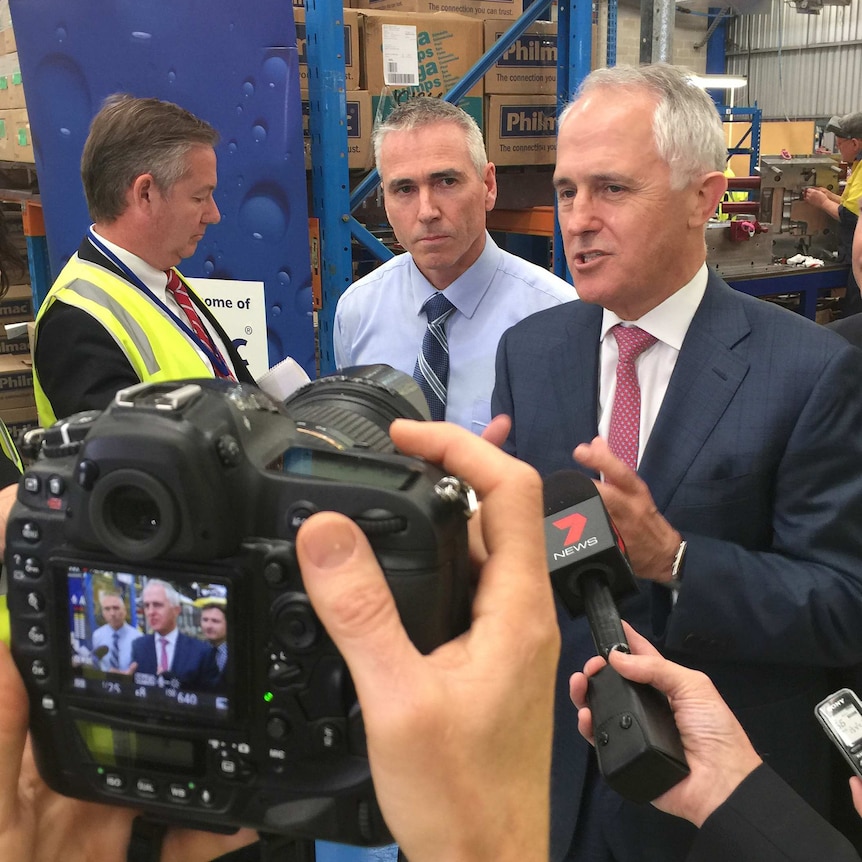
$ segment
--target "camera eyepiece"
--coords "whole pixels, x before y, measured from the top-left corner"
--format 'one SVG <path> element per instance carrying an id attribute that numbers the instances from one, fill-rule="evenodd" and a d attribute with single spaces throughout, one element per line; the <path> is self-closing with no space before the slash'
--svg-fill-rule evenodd
<path id="1" fill-rule="evenodd" d="M 96 537 L 112 553 L 119 557 L 137 561 L 156 558 L 164 554 L 173 545 L 179 526 L 179 515 L 176 504 L 169 490 L 156 478 L 139 470 L 131 469 L 119 469 L 108 474 L 95 485 L 89 505 L 90 520 Z"/>

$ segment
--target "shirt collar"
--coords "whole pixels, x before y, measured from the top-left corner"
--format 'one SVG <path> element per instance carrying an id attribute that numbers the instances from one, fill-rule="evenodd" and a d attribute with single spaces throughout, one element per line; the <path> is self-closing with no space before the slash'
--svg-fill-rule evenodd
<path id="1" fill-rule="evenodd" d="M 502 253 L 486 230 L 483 251 L 473 265 L 444 290 L 445 295 L 460 313 L 467 317 L 471 318 L 491 284 L 502 257 Z M 425 302 L 437 291 L 423 275 L 411 259 L 413 296 L 417 315 L 421 314 Z"/>
<path id="2" fill-rule="evenodd" d="M 604 340 L 607 333 L 612 327 L 620 323 L 633 323 L 662 342 L 680 351 L 688 329 L 705 293 L 708 277 L 708 269 L 705 261 L 691 280 L 659 305 L 635 321 L 625 321 L 613 312 L 607 309 L 603 310 L 600 340 Z"/>
<path id="3" fill-rule="evenodd" d="M 168 641 L 168 646 L 172 646 L 176 643 L 179 632 L 178 628 L 176 626 L 173 630 L 166 635 L 163 635 L 157 632 L 154 632 L 156 639 L 157 643 L 160 643 L 160 639 L 164 637 Z"/>
<path id="4" fill-rule="evenodd" d="M 95 230 L 95 226 L 91 226 L 91 230 L 97 235 L 101 243 L 110 251 L 142 281 L 152 291 L 160 295 L 165 294 L 166 280 L 165 272 L 157 269 L 136 255 L 108 240 Z"/>

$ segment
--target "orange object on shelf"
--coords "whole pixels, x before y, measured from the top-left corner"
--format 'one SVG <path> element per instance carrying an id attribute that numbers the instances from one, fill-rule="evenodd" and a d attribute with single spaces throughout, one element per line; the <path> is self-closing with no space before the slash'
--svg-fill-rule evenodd
<path id="1" fill-rule="evenodd" d="M 22 213 L 23 232 L 25 236 L 36 237 L 43 237 L 46 235 L 42 208 L 41 203 L 36 203 L 32 201 L 26 201 L 23 206 Z"/>
<path id="2" fill-rule="evenodd" d="M 506 209 L 492 210 L 487 214 L 487 226 L 489 230 L 540 236 L 554 237 L 555 210 L 554 206 L 539 206 L 525 209 L 511 210 Z"/>

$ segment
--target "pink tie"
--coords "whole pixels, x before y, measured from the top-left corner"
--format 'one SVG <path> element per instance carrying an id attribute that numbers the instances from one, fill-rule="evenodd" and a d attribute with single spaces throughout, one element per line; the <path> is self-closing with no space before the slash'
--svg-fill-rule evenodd
<path id="1" fill-rule="evenodd" d="M 625 327 L 619 324 L 610 329 L 617 341 L 619 356 L 616 375 L 616 389 L 611 414 L 608 442 L 610 450 L 633 470 L 637 470 L 640 422 L 640 389 L 635 364 L 641 353 L 657 341 L 655 337 L 635 326 Z"/>
<path id="2" fill-rule="evenodd" d="M 165 272 L 168 278 L 166 289 L 172 295 L 179 306 L 183 310 L 194 333 L 203 344 L 212 351 L 213 355 L 227 367 L 219 350 L 215 345 L 203 324 L 197 312 L 185 286 L 174 269 L 170 269 Z M 226 375 L 222 372 L 217 363 L 213 362 L 213 368 L 218 377 L 226 377 L 233 379 L 231 374 Z"/>
<path id="3" fill-rule="evenodd" d="M 161 651 L 158 672 L 160 674 L 167 672 L 169 669 L 169 663 L 167 651 L 167 645 L 168 641 L 163 636 L 160 640 Z"/>

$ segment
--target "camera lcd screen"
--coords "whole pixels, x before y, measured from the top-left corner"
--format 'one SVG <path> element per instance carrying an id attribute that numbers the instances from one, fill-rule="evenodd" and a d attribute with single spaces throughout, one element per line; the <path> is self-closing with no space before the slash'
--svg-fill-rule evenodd
<path id="1" fill-rule="evenodd" d="M 194 770 L 200 774 L 202 766 L 196 761 L 194 744 L 187 740 L 180 740 L 173 737 L 137 732 L 88 721 L 76 721 L 80 739 L 95 763 L 107 767 L 130 767 L 143 769 Z"/>
<path id="2" fill-rule="evenodd" d="M 112 703 L 118 707 L 218 722 L 230 719 L 234 673 L 231 664 L 230 585 L 184 574 L 170 577 L 68 563 L 66 570 L 70 643 L 69 662 L 64 674 L 70 693 L 110 710 Z"/>
<path id="3" fill-rule="evenodd" d="M 348 457 L 344 452 L 333 452 L 296 447 L 292 447 L 283 454 L 283 467 L 286 472 L 296 475 L 339 481 L 350 484 L 361 484 L 393 490 L 403 489 L 416 474 L 397 464 L 388 464 L 382 461 L 371 461 Z"/>

